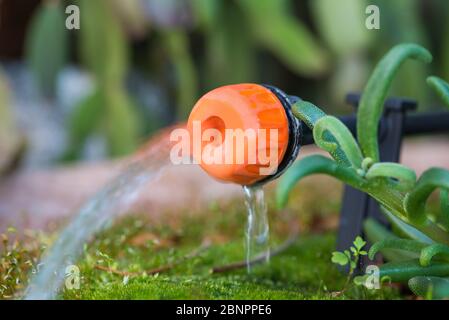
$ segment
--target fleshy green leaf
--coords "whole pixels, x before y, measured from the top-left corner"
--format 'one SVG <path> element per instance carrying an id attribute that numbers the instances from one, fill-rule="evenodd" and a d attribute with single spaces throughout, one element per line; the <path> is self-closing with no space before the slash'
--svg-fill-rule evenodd
<path id="1" fill-rule="evenodd" d="M 187 34 L 182 30 L 169 30 L 164 33 L 164 42 L 175 70 L 177 99 L 177 115 L 178 119 L 182 120 L 187 118 L 195 102 L 198 92 L 197 76 L 195 67 L 188 46 Z"/>
<path id="2" fill-rule="evenodd" d="M 361 167 L 361 153 L 352 135 L 349 131 L 338 119 L 336 120 L 332 117 L 326 115 L 320 108 L 309 102 L 300 100 L 291 107 L 294 115 L 301 120 L 312 130 L 313 130 L 315 142 L 325 150 L 331 153 L 331 154 L 338 162 L 343 164 L 346 166 L 355 166 L 355 168 Z M 329 120 L 324 120 L 315 133 L 315 128 L 319 122 L 323 120 L 324 118 Z M 337 137 L 332 134 L 333 131 Z M 347 158 L 351 156 L 351 160 Z"/>
<path id="3" fill-rule="evenodd" d="M 387 0 L 377 0 L 368 2 L 371 4 L 376 4 L 380 9 L 380 13 L 381 27 L 376 36 L 377 40 L 376 44 L 377 50 L 383 50 L 397 44 L 399 40 L 404 43 L 411 42 L 419 44 L 425 47 L 432 43 L 428 37 L 426 22 L 420 14 L 421 0 L 399 0 L 395 1 Z M 409 63 L 407 67 L 400 71 L 395 78 L 395 83 L 391 86 L 397 96 L 413 97 L 416 101 L 426 101 L 426 92 L 423 88 L 423 80 L 427 75 L 428 71 L 428 67 L 420 63 Z M 440 9 L 442 12 L 446 9 Z"/>
<path id="4" fill-rule="evenodd" d="M 105 104 L 104 97 L 101 91 L 97 90 L 96 91 L 81 101 L 76 107 L 70 116 L 69 129 L 70 149 L 65 152 L 64 160 L 73 160 L 77 159 L 84 144 L 87 138 L 92 134 L 95 129 L 98 129 L 101 117 Z"/>
<path id="5" fill-rule="evenodd" d="M 393 239 L 399 239 L 398 237 L 378 222 L 371 218 L 367 218 L 364 223 L 364 232 L 367 239 L 372 243 L 376 243 L 384 240 Z M 395 249 L 389 249 L 383 248 L 379 250 L 385 258 L 389 261 L 402 261 L 419 258 L 419 253 L 412 253 L 408 251 L 401 250 Z"/>
<path id="6" fill-rule="evenodd" d="M 367 218 L 364 222 L 364 232 L 368 240 L 372 243 L 374 243 L 380 241 L 384 239 L 397 239 L 398 237 L 389 230 L 388 230 L 382 225 L 378 222 L 372 218 Z"/>
<path id="7" fill-rule="evenodd" d="M 425 248 L 421 251 L 420 262 L 422 266 L 426 266 L 430 265 L 432 258 L 437 255 L 444 255 L 447 259 L 449 255 L 449 247 L 445 245 L 439 244 L 435 244 Z"/>
<path id="8" fill-rule="evenodd" d="M 288 199 L 288 195 L 295 184 L 303 178 L 310 175 L 320 173 L 332 176 L 344 182 L 353 186 L 361 186 L 364 182 L 352 169 L 339 165 L 335 161 L 320 155 L 312 155 L 298 161 L 291 167 L 289 168 L 287 173 L 281 177 L 276 190 L 276 201 L 279 208 L 284 207 Z"/>
<path id="9" fill-rule="evenodd" d="M 330 153 L 336 161 L 342 164 L 346 164 L 348 161 L 351 166 L 356 169 L 361 167 L 362 160 L 363 160 L 361 152 L 354 138 L 348 128 L 338 119 L 332 116 L 325 116 L 316 121 L 313 131 L 314 139 L 317 146 Z M 341 156 L 343 152 L 344 157 Z"/>
<path id="10" fill-rule="evenodd" d="M 109 151 L 112 156 L 119 156 L 128 154 L 136 149 L 138 145 L 138 140 L 140 129 L 140 119 L 137 114 L 135 106 L 126 94 L 121 88 L 112 88 L 105 93 L 107 112 L 105 116 L 105 124 L 106 134 L 108 138 Z"/>
<path id="11" fill-rule="evenodd" d="M 326 116 L 328 116 L 322 110 L 313 104 L 306 101 L 300 100 L 292 106 L 292 111 L 295 116 L 299 119 L 303 121 L 309 128 L 313 130 L 315 125 L 316 125 L 317 121 Z"/>
<path id="12" fill-rule="evenodd" d="M 428 244 L 433 244 L 436 242 L 429 237 L 420 230 L 417 229 L 404 221 L 383 207 L 381 209 L 395 229 L 399 232 L 404 236 L 417 241 Z"/>
<path id="13" fill-rule="evenodd" d="M 425 210 L 427 199 L 435 189 L 440 188 L 449 189 L 449 171 L 441 168 L 431 168 L 422 174 L 413 190 L 406 197 L 404 206 L 410 220 L 419 224 L 426 220 Z"/>
<path id="14" fill-rule="evenodd" d="M 261 44 L 271 51 L 283 62 L 295 72 L 299 74 L 312 76 L 323 72 L 328 69 L 329 63 L 328 54 L 302 22 L 298 20 L 289 12 L 286 1 L 278 0 L 240 0 L 238 2 L 241 6 L 246 14 L 256 38 Z"/>
<path id="15" fill-rule="evenodd" d="M 427 244 L 419 242 L 415 240 L 401 239 L 387 239 L 377 242 L 370 248 L 369 253 L 369 258 L 372 260 L 378 252 L 384 249 L 396 249 L 403 250 L 416 253 L 420 253 L 423 248 L 427 246 L 425 245 Z"/>
<path id="16" fill-rule="evenodd" d="M 445 105 L 449 107 L 449 85 L 447 82 L 440 78 L 435 76 L 432 76 L 427 78 L 427 82 L 428 84 L 438 95 L 441 98 Z"/>
<path id="17" fill-rule="evenodd" d="M 119 23 L 118 19 L 115 19 L 113 8 L 104 0 L 98 0 L 94 1 L 88 0 L 80 0 L 81 21 L 80 36 L 80 52 L 83 62 L 95 76 L 101 85 L 115 85 L 122 82 L 128 67 L 128 49 L 125 35 Z"/>
<path id="18" fill-rule="evenodd" d="M 375 162 L 379 162 L 378 137 L 378 124 L 382 115 L 384 102 L 393 79 L 399 68 L 406 59 L 410 58 L 419 60 L 428 63 L 432 60 L 431 54 L 424 48 L 415 44 L 402 44 L 396 46 L 388 52 L 376 67 L 363 91 L 357 116 L 357 136 L 364 156 L 372 158 Z"/>
<path id="19" fill-rule="evenodd" d="M 207 29 L 213 27 L 216 17 L 221 8 L 220 5 L 222 4 L 221 1 L 199 0 L 191 0 L 193 11 L 198 24 Z"/>
<path id="20" fill-rule="evenodd" d="M 441 208 L 440 219 L 448 232 L 449 230 L 449 193 L 447 189 L 442 189 L 440 192 L 440 206 Z"/>
<path id="21" fill-rule="evenodd" d="M 416 175 L 415 171 L 397 163 L 392 163 L 384 162 L 382 163 L 376 163 L 371 166 L 368 170 L 365 177 L 368 179 L 383 178 L 394 179 L 395 181 L 394 185 L 398 190 L 405 191 L 410 190 L 415 185 L 416 181 Z"/>
<path id="22" fill-rule="evenodd" d="M 449 279 L 445 278 L 429 276 L 417 276 L 419 277 L 414 277 L 409 280 L 408 284 L 410 288 L 416 295 L 421 296 L 428 299 L 447 299 L 449 296 Z"/>
<path id="23" fill-rule="evenodd" d="M 137 145 L 141 124 L 135 108 L 124 87 L 124 83 L 129 61 L 129 52 L 125 35 L 112 7 L 104 0 L 80 0 L 81 17 L 80 42 L 81 57 L 86 65 L 94 75 L 98 88 L 104 96 L 104 107 L 103 128 L 107 136 L 110 154 L 114 156 L 126 154 L 134 150 Z"/>
<path id="24" fill-rule="evenodd" d="M 315 0 L 310 2 L 311 9 L 317 24 L 318 30 L 332 50 L 340 56 L 349 55 L 364 49 L 369 43 L 372 35 L 368 29 L 359 26 L 364 25 L 366 17 L 365 13 L 366 1 L 354 0 Z M 346 23 L 341 23 L 343 21 Z"/>
<path id="25" fill-rule="evenodd" d="M 395 262 L 390 262 L 383 264 L 380 268 L 380 277 L 389 276 L 393 282 L 403 282 L 407 281 L 412 278 L 418 276 L 435 276 L 442 277 L 449 276 L 449 263 L 441 262 L 435 262 L 430 265 L 426 267 L 421 266 L 418 260 L 409 260 L 411 261 Z"/>
<path id="26" fill-rule="evenodd" d="M 26 41 L 26 57 L 30 68 L 36 81 L 38 86 L 45 95 L 53 97 L 58 74 L 66 62 L 67 58 L 67 30 L 65 26 L 65 17 L 59 2 L 53 1 L 46 1 L 40 6 L 32 20 L 28 33 Z"/>
<path id="27" fill-rule="evenodd" d="M 256 81 L 256 57 L 257 51 L 254 38 L 251 33 L 247 19 L 238 4 L 232 1 L 223 1 L 195 0 L 197 13 L 205 26 L 205 31 L 207 39 L 206 46 L 207 61 L 205 78 L 208 85 L 212 88 L 232 83 L 244 83 Z"/>
<path id="28" fill-rule="evenodd" d="M 343 253 L 339 252 L 333 252 L 332 255 L 331 261 L 336 264 L 343 266 L 347 265 L 349 262 L 349 260 L 347 256 Z"/>

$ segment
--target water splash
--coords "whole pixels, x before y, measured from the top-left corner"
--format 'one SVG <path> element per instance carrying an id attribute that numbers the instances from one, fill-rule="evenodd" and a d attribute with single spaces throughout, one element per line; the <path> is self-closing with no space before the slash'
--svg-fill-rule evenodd
<path id="1" fill-rule="evenodd" d="M 155 147 L 153 151 L 131 164 L 117 177 L 103 188 L 82 207 L 74 218 L 62 232 L 41 263 L 39 271 L 33 279 L 26 292 L 25 299 L 55 299 L 64 280 L 66 267 L 74 263 L 81 254 L 85 243 L 92 239 L 95 233 L 107 226 L 117 215 L 125 211 L 149 182 L 156 179 L 168 163 L 168 153 Z"/>
<path id="2" fill-rule="evenodd" d="M 269 246 L 269 224 L 264 191 L 261 186 L 249 187 L 244 185 L 243 189 L 245 197 L 245 202 L 247 210 L 246 248 L 246 259 L 247 271 L 251 272 L 251 259 L 259 253 L 264 254 L 268 263 L 270 257 Z"/>

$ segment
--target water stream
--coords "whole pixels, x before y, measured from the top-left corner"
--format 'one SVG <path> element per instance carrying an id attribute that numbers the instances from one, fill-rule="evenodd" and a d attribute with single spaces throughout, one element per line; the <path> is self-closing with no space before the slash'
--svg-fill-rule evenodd
<path id="1" fill-rule="evenodd" d="M 247 210 L 246 247 L 246 259 L 247 271 L 251 273 L 251 260 L 255 257 L 262 254 L 264 255 L 267 262 L 270 260 L 269 243 L 269 225 L 266 202 L 263 187 L 259 186 L 252 187 L 244 186 L 243 189 L 245 196 L 245 202 Z"/>
<path id="2" fill-rule="evenodd" d="M 65 278 L 65 271 L 68 266 L 74 264 L 83 251 L 84 244 L 91 240 L 95 233 L 104 228 L 119 214 L 125 212 L 129 206 L 149 182 L 156 179 L 162 170 L 169 162 L 163 151 L 157 154 L 153 154 L 131 164 L 117 177 L 102 189 L 84 205 L 80 208 L 79 212 L 61 233 L 55 243 L 49 250 L 40 264 L 40 268 L 27 289 L 25 299 L 54 299 Z"/>
<path id="3" fill-rule="evenodd" d="M 82 253 L 85 244 L 89 242 L 97 232 L 110 225 L 119 214 L 125 212 L 148 183 L 155 180 L 169 163 L 168 150 L 156 147 L 150 152 L 128 166 L 123 172 L 104 187 L 80 208 L 79 212 L 61 233 L 54 244 L 45 255 L 38 269 L 26 291 L 25 299 L 54 299 L 57 295 L 66 275 L 66 268 L 74 264 Z M 246 253 L 247 271 L 251 272 L 251 258 L 262 255 L 268 262 L 270 257 L 269 250 L 269 228 L 266 204 L 262 187 L 248 187 L 243 187 L 247 212 L 246 247 Z"/>

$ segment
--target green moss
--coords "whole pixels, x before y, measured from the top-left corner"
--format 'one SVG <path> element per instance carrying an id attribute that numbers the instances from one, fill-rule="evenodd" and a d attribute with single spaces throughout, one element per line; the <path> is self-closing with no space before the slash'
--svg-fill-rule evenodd
<path id="1" fill-rule="evenodd" d="M 268 202 L 270 221 L 271 248 L 277 247 L 288 238 L 293 226 L 300 226 L 300 235 L 294 243 L 280 254 L 272 257 L 270 263 L 253 266 L 250 274 L 243 268 L 225 273 L 211 274 L 211 268 L 245 260 L 244 240 L 245 211 L 241 201 L 224 204 L 212 203 L 206 212 L 188 212 L 172 215 L 166 214 L 158 222 L 134 215 L 117 222 L 95 237 L 91 243 L 85 246 L 83 254 L 77 263 L 81 273 L 80 290 L 64 290 L 59 297 L 65 299 L 364 299 L 401 298 L 397 289 L 387 286 L 381 290 L 370 292 L 357 287 L 352 287 L 338 295 L 333 294 L 343 289 L 346 278 L 330 261 L 331 253 L 335 247 L 335 223 L 338 218 L 340 189 L 335 182 L 318 178 L 321 187 L 306 181 L 292 193 L 294 199 L 285 210 L 279 211 L 274 210 L 273 195 L 269 193 Z M 210 245 L 199 254 L 189 258 L 158 274 L 146 274 L 157 268 L 172 264 L 198 249 L 206 242 Z M 20 287 L 16 287 L 16 292 L 10 292 L 9 296 L 19 298 L 27 282 L 23 276 L 33 268 L 24 263 L 20 273 Z M 3 280 L 7 270 L 0 265 L 0 285 L 16 283 L 14 278 Z M 111 270 L 131 273 L 129 277 L 98 269 L 99 266 Z M 41 251 L 23 257 L 37 262 Z M 31 244 L 21 242 L 14 246 L 18 250 Z M 8 250 L 0 261 L 9 261 Z M 328 196 L 326 202 L 321 199 L 323 192 Z M 46 237 L 45 245 L 50 242 L 51 237 Z M 310 182 L 318 181 L 315 177 Z"/>
<path id="2" fill-rule="evenodd" d="M 134 270 L 139 272 L 170 263 L 194 249 L 192 245 L 180 245 L 174 250 L 169 248 L 158 251 L 135 249 L 130 253 L 124 240 L 123 249 L 117 257 L 105 258 L 105 254 L 93 253 L 99 248 L 98 243 L 87 250 L 86 255 L 80 263 L 82 278 L 80 290 L 66 290 L 62 296 L 67 299 L 329 299 L 334 298 L 332 292 L 340 290 L 344 286 L 345 278 L 330 262 L 331 251 L 333 250 L 335 237 L 333 231 L 322 235 L 309 235 L 301 237 L 283 253 L 273 257 L 269 264 L 255 265 L 249 275 L 244 269 L 218 274 L 211 274 L 211 268 L 243 259 L 243 247 L 241 239 L 236 239 L 224 244 L 214 244 L 201 254 L 178 265 L 167 272 L 154 275 L 138 275 L 126 277 L 94 269 L 95 259 L 115 270 Z M 389 287 L 374 293 L 353 288 L 346 293 L 341 295 L 338 299 L 353 298 L 399 298 L 398 293 Z"/>

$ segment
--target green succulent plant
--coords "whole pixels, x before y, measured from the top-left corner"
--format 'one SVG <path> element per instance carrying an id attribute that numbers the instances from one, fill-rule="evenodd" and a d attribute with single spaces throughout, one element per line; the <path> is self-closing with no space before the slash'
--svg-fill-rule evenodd
<path id="1" fill-rule="evenodd" d="M 369 253 L 371 259 L 380 250 L 390 261 L 380 267 L 380 277 L 388 277 L 393 281 L 408 281 L 411 288 L 417 294 L 433 297 L 449 296 L 449 281 L 443 277 L 449 277 L 449 170 L 441 168 L 430 168 L 417 179 L 415 171 L 398 163 L 380 162 L 378 142 L 378 125 L 383 113 L 383 105 L 395 75 L 403 63 L 408 59 L 414 59 L 429 64 L 433 56 L 424 48 L 415 44 L 400 44 L 391 49 L 377 65 L 363 91 L 357 116 L 357 141 L 346 126 L 337 118 L 327 115 L 318 107 L 308 101 L 300 101 L 293 105 L 293 114 L 313 130 L 313 134 L 316 145 L 329 153 L 332 159 L 321 155 L 311 155 L 295 163 L 280 180 L 277 189 L 277 203 L 280 208 L 284 206 L 294 185 L 304 177 L 314 174 L 326 174 L 368 194 L 376 199 L 396 230 L 401 230 L 402 239 L 384 228 L 372 220 L 365 221 L 365 231 L 370 241 L 382 240 L 374 244 Z M 445 104 L 449 106 L 449 85 L 438 77 L 429 77 L 426 82 L 438 94 Z M 441 211 L 436 220 L 427 214 L 426 203 L 431 194 L 436 190 L 440 190 Z"/>

